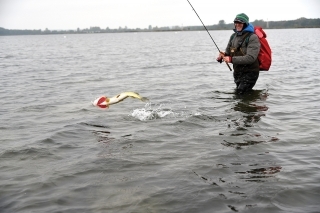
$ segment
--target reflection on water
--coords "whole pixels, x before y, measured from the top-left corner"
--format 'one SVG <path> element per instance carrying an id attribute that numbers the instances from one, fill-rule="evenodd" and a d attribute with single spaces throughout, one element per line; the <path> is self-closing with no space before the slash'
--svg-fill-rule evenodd
<path id="1" fill-rule="evenodd" d="M 101 143 L 105 143 L 106 144 L 115 139 L 111 137 L 110 136 L 111 132 L 106 129 L 110 129 L 107 126 L 98 124 L 88 123 L 84 123 L 84 122 L 80 124 L 82 124 L 89 127 L 89 131 L 93 133 L 92 134 L 96 136 L 96 140 Z"/>
<path id="2" fill-rule="evenodd" d="M 266 167 L 258 168 L 260 167 L 255 168 L 245 171 L 241 171 L 235 172 L 235 173 L 243 175 L 243 176 L 239 178 L 242 179 L 246 181 L 255 182 L 265 182 L 266 180 L 266 178 L 270 178 L 274 177 L 274 174 L 278 173 L 283 168 L 280 166 L 272 166 L 270 167 Z"/>
<path id="3" fill-rule="evenodd" d="M 263 90 L 252 90 L 251 92 L 244 94 L 239 94 L 235 93 L 234 99 L 238 101 L 237 102 L 233 108 L 235 111 L 239 111 L 244 113 L 243 118 L 244 123 L 246 127 L 248 127 L 252 126 L 252 123 L 256 123 L 261 120 L 261 116 L 266 116 L 263 112 L 268 110 L 268 108 L 265 104 L 266 98 L 267 100 L 268 95 L 267 91 Z"/>
<path id="4" fill-rule="evenodd" d="M 220 134 L 225 135 L 233 136 L 224 139 L 223 145 L 228 147 L 232 147 L 236 149 L 240 149 L 249 146 L 266 142 L 274 142 L 278 140 L 278 138 L 271 136 L 263 136 L 262 134 L 251 129 L 255 127 L 262 117 L 266 115 L 265 113 L 268 109 L 268 106 L 266 105 L 266 101 L 268 97 L 268 90 L 252 90 L 251 92 L 244 94 L 238 94 L 235 92 L 233 97 L 234 105 L 231 109 L 235 112 L 240 112 L 238 113 L 232 113 L 229 119 L 228 128 L 228 133 Z"/>
<path id="5" fill-rule="evenodd" d="M 266 101 L 269 95 L 267 90 L 252 90 L 251 92 L 244 94 L 240 94 L 234 93 L 232 99 L 234 104 L 231 108 L 231 112 L 229 116 L 228 128 L 225 132 L 220 134 L 225 136 L 223 140 L 222 145 L 233 148 L 239 151 L 244 148 L 248 148 L 254 145 L 270 142 L 274 142 L 278 141 L 278 138 L 266 135 L 259 130 L 262 128 L 257 128 L 259 123 L 266 113 L 269 108 L 266 104 Z M 252 163 L 250 160 L 246 159 L 238 159 L 235 161 L 225 162 L 225 164 L 220 164 L 219 168 L 223 165 L 223 168 L 230 169 L 237 175 L 237 179 L 243 180 L 247 182 L 264 182 L 271 178 L 283 168 L 272 161 L 268 162 L 258 162 Z M 267 152 L 263 152 L 258 155 L 267 159 L 269 154 Z"/>

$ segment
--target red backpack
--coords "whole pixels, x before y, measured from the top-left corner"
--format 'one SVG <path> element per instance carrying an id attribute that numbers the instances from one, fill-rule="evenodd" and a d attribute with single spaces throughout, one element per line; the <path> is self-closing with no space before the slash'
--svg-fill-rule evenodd
<path id="1" fill-rule="evenodd" d="M 254 27 L 254 31 L 255 33 L 258 37 L 261 45 L 260 47 L 260 51 L 258 56 L 259 64 L 260 71 L 268 71 L 271 65 L 272 59 L 271 52 L 272 54 L 272 52 L 267 40 L 266 39 L 267 35 L 266 34 L 263 30 L 262 28 L 257 26 L 258 27 Z"/>
<path id="2" fill-rule="evenodd" d="M 261 45 L 260 47 L 260 51 L 258 55 L 259 67 L 260 71 L 268 71 L 271 65 L 272 60 L 271 53 L 272 52 L 270 47 L 266 39 L 266 34 L 261 27 L 257 26 L 258 27 L 254 27 L 254 32 L 258 37 Z M 246 36 L 245 41 L 246 41 L 246 45 L 248 45 L 249 39 L 249 37 L 253 34 L 249 34 L 249 36 Z M 235 32 L 231 37 L 230 41 L 231 40 L 234 38 L 235 34 Z M 240 47 L 242 44 L 241 42 L 241 44 Z"/>

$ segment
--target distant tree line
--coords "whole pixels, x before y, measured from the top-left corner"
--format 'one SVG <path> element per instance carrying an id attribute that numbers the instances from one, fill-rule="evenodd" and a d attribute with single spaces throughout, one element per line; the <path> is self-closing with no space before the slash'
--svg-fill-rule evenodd
<path id="1" fill-rule="evenodd" d="M 17 30 L 5 29 L 0 27 L 0 36 L 17 35 L 35 35 L 58 34 L 74 34 L 97 33 L 108 33 L 131 32 L 149 32 L 172 31 L 198 31 L 205 30 L 203 26 L 184 26 L 162 27 L 152 27 L 150 24 L 149 27 L 144 29 L 138 28 L 132 29 L 125 27 L 124 28 L 120 27 L 117 29 L 111 29 L 108 27 L 104 29 L 97 27 L 92 27 L 84 29 L 79 28 L 75 30 L 49 30 L 48 28 L 44 30 Z M 283 21 L 272 21 L 256 20 L 251 23 L 255 26 L 260 26 L 266 29 L 276 29 L 299 28 L 320 28 L 320 18 L 314 19 L 308 19 L 303 17 L 295 20 Z M 218 24 L 205 26 L 209 30 L 225 30 L 234 28 L 233 23 L 226 24 L 224 20 L 219 20 Z"/>
<path id="2" fill-rule="evenodd" d="M 255 26 L 259 26 L 266 29 L 279 29 L 300 28 L 320 28 L 320 18 L 316 19 L 298 18 L 300 19 L 285 21 L 272 21 L 256 20 L 252 22 L 251 23 Z M 234 24 L 232 23 L 226 24 L 224 20 L 220 20 L 217 25 L 214 25 L 206 26 L 208 30 L 225 30 L 234 28 Z M 192 26 L 190 27 L 186 27 L 187 29 L 192 30 L 199 30 L 203 29 L 203 26 Z"/>

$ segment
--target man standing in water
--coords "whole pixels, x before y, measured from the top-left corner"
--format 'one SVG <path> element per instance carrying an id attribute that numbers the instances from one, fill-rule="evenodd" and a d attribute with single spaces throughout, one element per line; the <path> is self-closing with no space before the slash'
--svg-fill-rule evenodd
<path id="1" fill-rule="evenodd" d="M 234 22 L 235 29 L 232 30 L 236 33 L 231 35 L 230 39 L 226 48 L 225 52 L 220 52 L 220 53 L 216 61 L 220 62 L 224 61 L 228 63 L 232 63 L 234 71 L 233 73 L 234 79 L 236 86 L 237 93 L 241 94 L 248 91 L 252 90 L 259 76 L 259 65 L 258 56 L 260 49 L 260 43 L 259 39 L 255 33 L 254 35 L 254 26 L 249 23 L 249 18 L 245 13 L 240 13 L 235 17 Z"/>

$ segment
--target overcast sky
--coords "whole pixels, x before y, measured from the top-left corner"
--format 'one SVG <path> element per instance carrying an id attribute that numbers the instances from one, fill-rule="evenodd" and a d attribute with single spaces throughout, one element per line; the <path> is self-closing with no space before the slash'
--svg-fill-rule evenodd
<path id="1" fill-rule="evenodd" d="M 0 0 L 0 27 L 8 29 L 46 29 L 53 30 L 82 29 L 97 26 L 103 28 L 107 27 L 112 28 L 126 27 L 131 28 L 148 28 L 149 25 L 161 27 L 168 26 L 199 26 L 201 23 L 189 4 L 187 0 Z M 246 13 L 249 17 L 251 22 L 257 19 L 262 19 L 266 21 L 294 20 L 301 17 L 310 18 L 320 18 L 320 0 L 246 0 L 242 1 L 236 0 L 219 1 L 215 0 L 189 0 L 206 26 L 209 25 L 218 24 L 219 20 L 223 20 L 227 23 L 231 23 L 237 13 Z"/>

